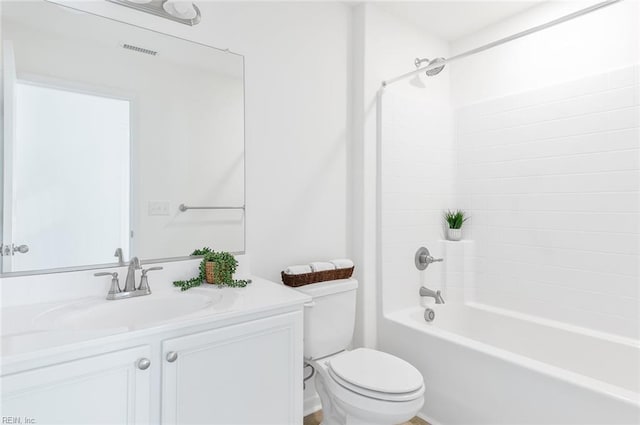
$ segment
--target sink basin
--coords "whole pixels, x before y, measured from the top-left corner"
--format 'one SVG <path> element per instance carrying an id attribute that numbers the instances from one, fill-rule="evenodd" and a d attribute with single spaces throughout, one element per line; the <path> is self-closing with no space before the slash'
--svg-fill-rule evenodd
<path id="1" fill-rule="evenodd" d="M 49 310 L 41 314 L 34 319 L 35 328 L 42 329 L 71 330 L 98 330 L 118 328 L 135 329 L 193 314 L 212 306 L 221 301 L 223 297 L 221 293 L 215 294 L 184 293 L 154 294 L 146 296 L 117 300 L 92 299 L 69 304 Z"/>

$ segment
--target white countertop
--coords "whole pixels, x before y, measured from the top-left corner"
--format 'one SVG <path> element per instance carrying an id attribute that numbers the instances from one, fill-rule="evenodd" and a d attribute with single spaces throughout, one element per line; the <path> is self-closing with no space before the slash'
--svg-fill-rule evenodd
<path id="1" fill-rule="evenodd" d="M 197 294 L 214 299 L 213 303 L 186 315 L 132 326 L 103 326 L 99 329 L 77 329 L 51 326 L 45 321 L 39 319 L 57 309 L 68 308 L 70 304 L 92 303 L 98 305 L 104 303 L 127 303 L 130 299 L 108 301 L 104 300 L 105 295 L 12 306 L 5 306 L 2 310 L 2 337 L 1 360 L 3 368 L 11 364 L 29 360 L 37 357 L 50 355 L 133 339 L 138 340 L 153 334 L 206 324 L 253 320 L 263 316 L 265 312 L 301 308 L 302 304 L 311 300 L 308 296 L 289 287 L 251 275 L 252 282 L 245 288 L 223 288 L 207 284 L 182 292 L 168 281 L 151 283 L 153 294 L 139 298 L 153 297 L 176 298 L 189 294 Z"/>

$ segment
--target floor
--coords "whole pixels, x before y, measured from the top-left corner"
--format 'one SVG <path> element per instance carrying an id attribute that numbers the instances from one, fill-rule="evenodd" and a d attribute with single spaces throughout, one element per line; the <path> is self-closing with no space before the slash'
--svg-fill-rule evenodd
<path id="1" fill-rule="evenodd" d="M 319 425 L 322 419 L 322 411 L 318 411 L 305 417 L 304 420 L 303 425 Z M 409 421 L 400 425 L 429 425 L 427 422 L 417 417 L 415 417 Z"/>

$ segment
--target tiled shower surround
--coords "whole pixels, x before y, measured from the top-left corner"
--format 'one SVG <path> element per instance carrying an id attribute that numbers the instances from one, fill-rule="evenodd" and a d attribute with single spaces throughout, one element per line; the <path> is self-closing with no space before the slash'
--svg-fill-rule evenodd
<path id="1" fill-rule="evenodd" d="M 465 236 L 474 240 L 476 256 L 475 298 L 479 302 L 601 331 L 638 338 L 640 306 L 638 287 L 639 272 L 638 267 L 640 219 L 639 83 L 637 66 L 599 74 L 586 78 L 469 105 L 455 111 L 457 163 L 457 191 L 461 205 L 472 217 Z"/>
<path id="2" fill-rule="evenodd" d="M 426 272 L 419 272 L 414 265 L 414 254 L 420 246 L 428 247 L 433 255 L 439 257 L 444 255 L 444 248 L 439 241 L 442 237 L 442 210 L 452 206 L 455 200 L 455 190 L 454 179 L 456 154 L 454 150 L 453 113 L 444 95 L 436 99 L 417 89 L 417 93 L 401 93 L 390 90 L 384 93 L 381 112 L 382 124 L 380 146 L 380 211 L 382 263 L 382 301 L 384 311 L 392 311 L 416 304 L 420 283 L 435 289 L 442 287 L 443 277 L 441 263 L 429 268 Z M 439 80 L 431 80 L 430 84 L 447 84 Z"/>
<path id="3" fill-rule="evenodd" d="M 608 333 L 638 338 L 640 306 L 638 261 L 640 232 L 639 68 L 633 66 L 452 109 L 445 101 L 437 102 L 419 89 L 406 95 L 388 90 L 383 96 L 380 159 L 382 282 L 394 282 L 382 286 L 385 312 L 415 304 L 419 283 L 437 288 L 458 280 L 446 278 L 451 268 L 433 266 L 421 275 L 413 266 L 413 252 L 423 244 L 439 255 L 445 254 L 441 221 L 442 209 L 462 207 L 472 216 L 464 230 L 464 238 L 474 242 L 466 252 L 475 252 L 474 274 L 464 280 L 466 298 L 477 302 Z"/>

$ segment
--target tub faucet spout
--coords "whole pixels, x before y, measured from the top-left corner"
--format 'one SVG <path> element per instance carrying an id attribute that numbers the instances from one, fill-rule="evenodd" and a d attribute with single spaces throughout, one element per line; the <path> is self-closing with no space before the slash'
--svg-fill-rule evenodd
<path id="1" fill-rule="evenodd" d="M 420 289 L 419 293 L 421 297 L 431 297 L 435 299 L 436 304 L 444 304 L 445 302 L 441 295 L 441 291 L 440 290 L 434 291 L 430 289 L 423 286 Z"/>

